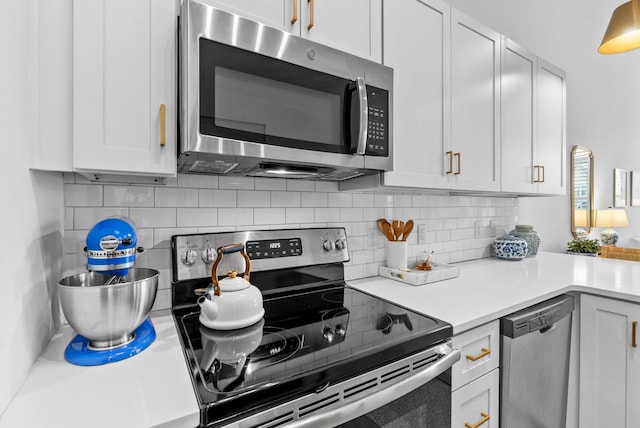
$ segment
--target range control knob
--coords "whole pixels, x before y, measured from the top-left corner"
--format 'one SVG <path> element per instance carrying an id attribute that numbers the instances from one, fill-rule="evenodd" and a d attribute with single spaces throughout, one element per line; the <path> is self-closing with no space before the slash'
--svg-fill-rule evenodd
<path id="1" fill-rule="evenodd" d="M 197 253 L 195 250 L 188 248 L 183 252 L 181 256 L 181 260 L 183 264 L 189 266 L 193 265 L 196 261 L 197 257 Z"/>
<path id="2" fill-rule="evenodd" d="M 324 251 L 331 251 L 333 248 L 333 242 L 330 240 L 323 240 L 322 245 Z"/>
<path id="3" fill-rule="evenodd" d="M 346 247 L 346 242 L 344 238 L 340 238 L 335 241 L 335 248 L 340 251 L 345 249 Z"/>
<path id="4" fill-rule="evenodd" d="M 212 263 L 215 259 L 217 255 L 216 250 L 209 246 L 209 247 L 204 248 L 201 253 L 201 257 L 204 262 L 207 263 Z"/>

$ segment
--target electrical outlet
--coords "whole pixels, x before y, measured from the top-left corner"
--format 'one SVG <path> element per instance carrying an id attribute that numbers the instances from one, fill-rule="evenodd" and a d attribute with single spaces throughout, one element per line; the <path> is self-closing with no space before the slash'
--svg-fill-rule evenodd
<path id="1" fill-rule="evenodd" d="M 418 227 L 418 245 L 426 245 L 427 243 L 427 225 L 425 224 L 419 224 Z"/>
<path id="2" fill-rule="evenodd" d="M 475 225 L 475 235 L 474 233 L 475 238 L 481 238 L 496 237 L 496 229 L 495 224 L 493 220 L 480 220 L 475 222 L 474 227 Z"/>
<path id="3" fill-rule="evenodd" d="M 375 250 L 377 249 L 377 231 L 375 228 L 371 228 L 367 230 L 367 235 L 368 249 Z"/>

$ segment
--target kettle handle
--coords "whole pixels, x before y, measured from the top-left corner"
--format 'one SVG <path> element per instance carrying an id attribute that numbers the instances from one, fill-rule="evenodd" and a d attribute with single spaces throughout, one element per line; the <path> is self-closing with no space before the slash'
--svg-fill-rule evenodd
<path id="1" fill-rule="evenodd" d="M 217 248 L 217 256 L 213 264 L 212 269 L 211 275 L 212 281 L 214 288 L 214 296 L 220 296 L 221 292 L 218 279 L 218 275 L 217 270 L 218 266 L 222 259 L 224 254 L 229 254 L 233 253 L 238 252 L 243 256 L 246 265 L 245 270 L 243 277 L 245 280 L 249 281 L 250 273 L 250 268 L 251 266 L 249 257 L 246 254 L 244 250 L 244 244 L 239 243 L 222 246 Z"/>

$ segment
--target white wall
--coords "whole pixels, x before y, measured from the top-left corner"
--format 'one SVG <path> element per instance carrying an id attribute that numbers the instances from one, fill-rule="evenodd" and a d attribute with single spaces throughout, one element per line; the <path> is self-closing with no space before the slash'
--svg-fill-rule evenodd
<path id="1" fill-rule="evenodd" d="M 2 244 L 0 248 L 0 269 L 2 273 L 0 306 L 0 414 L 2 413 L 59 325 L 59 312 L 56 304 L 52 310 L 51 300 L 55 301 L 56 282 L 60 279 L 61 269 L 63 218 L 62 177 L 60 173 L 29 172 L 30 146 L 37 134 L 37 115 L 38 93 L 36 58 L 37 43 L 34 30 L 36 2 L 32 0 L 0 0 L 0 56 L 2 63 L 0 70 L 0 138 L 2 149 L 2 166 L 0 170 L 0 196 L 2 200 Z"/>
<path id="2" fill-rule="evenodd" d="M 599 209 L 611 206 L 613 201 L 613 168 L 640 169 L 640 86 L 637 79 L 640 74 L 640 50 L 614 55 L 601 55 L 596 52 L 613 10 L 624 0 L 540 0 L 536 1 L 518 0 L 447 0 L 455 7 L 498 31 L 566 71 L 567 75 L 567 158 L 574 144 L 591 148 L 595 157 L 595 208 Z M 570 238 L 569 195 L 557 198 L 521 198 L 520 203 L 520 222 L 534 225 L 542 238 L 542 250 L 563 251 Z M 628 245 L 630 236 L 640 236 L 640 207 L 628 207 L 627 212 L 631 227 L 619 229 L 621 246 Z M 592 235 L 597 236 L 598 228 Z"/>

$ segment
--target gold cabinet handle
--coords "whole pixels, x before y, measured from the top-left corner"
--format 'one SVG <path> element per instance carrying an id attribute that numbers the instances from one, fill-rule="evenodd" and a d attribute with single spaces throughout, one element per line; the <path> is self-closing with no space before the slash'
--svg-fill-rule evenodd
<path id="1" fill-rule="evenodd" d="M 461 155 L 458 151 L 458 153 L 454 153 L 454 157 L 457 157 L 457 172 L 453 174 L 455 175 L 460 175 L 461 173 Z"/>
<path id="2" fill-rule="evenodd" d="M 635 348 L 637 347 L 637 334 L 636 336 L 637 328 L 637 321 L 633 321 L 632 324 L 632 347 Z"/>
<path id="3" fill-rule="evenodd" d="M 311 29 L 314 25 L 314 0 L 307 0 L 309 4 L 310 9 L 309 18 L 309 23 L 307 27 L 308 30 L 312 30 Z"/>
<path id="4" fill-rule="evenodd" d="M 541 172 L 542 178 L 538 177 L 539 178 L 539 182 L 543 183 L 544 182 L 545 182 L 544 166 L 542 165 L 539 166 L 539 171 Z"/>
<path id="5" fill-rule="evenodd" d="M 451 151 L 447 151 L 446 153 L 448 156 L 449 164 L 449 168 L 446 172 L 446 174 L 450 174 L 453 173 L 453 152 Z"/>
<path id="6" fill-rule="evenodd" d="M 536 183 L 540 182 L 539 178 L 540 174 L 539 168 L 541 167 L 539 165 L 535 165 L 533 166 L 534 170 L 534 177 L 533 182 Z"/>
<path id="7" fill-rule="evenodd" d="M 471 361 L 475 361 L 488 355 L 491 353 L 490 349 L 482 347 L 481 350 L 482 352 L 476 356 L 466 355 L 466 359 L 470 360 Z"/>
<path id="8" fill-rule="evenodd" d="M 485 412 L 480 412 L 482 419 L 480 420 L 475 424 L 465 423 L 465 427 L 468 428 L 477 428 L 486 422 L 490 419 L 490 416 Z"/>
<path id="9" fill-rule="evenodd" d="M 293 16 L 291 20 L 291 24 L 293 25 L 298 19 L 298 1 L 300 0 L 293 0 L 293 8 L 294 6 L 293 12 Z"/>
<path id="10" fill-rule="evenodd" d="M 160 104 L 160 146 L 164 147 L 166 142 L 166 109 L 165 104 Z"/>

